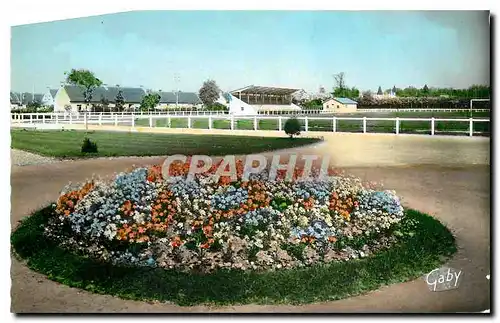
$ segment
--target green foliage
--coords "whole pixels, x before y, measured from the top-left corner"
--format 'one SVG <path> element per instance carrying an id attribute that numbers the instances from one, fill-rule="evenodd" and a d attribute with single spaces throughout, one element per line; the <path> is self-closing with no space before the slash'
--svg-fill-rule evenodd
<path id="1" fill-rule="evenodd" d="M 340 89 L 342 88 L 336 88 L 333 93 L 334 98 L 335 97 L 338 97 L 354 99 L 358 98 L 360 93 L 358 89 L 354 87 L 350 88 L 346 88 Z"/>
<path id="2" fill-rule="evenodd" d="M 309 110 L 313 110 L 322 109 L 322 107 L 323 101 L 320 99 L 314 99 L 312 100 L 311 100 L 303 102 L 301 106 L 305 109 Z"/>
<path id="3" fill-rule="evenodd" d="M 455 239 L 449 230 L 435 218 L 413 210 L 407 210 L 405 219 L 398 224 L 398 243 L 390 248 L 367 258 L 347 261 L 334 261 L 328 264 L 286 270 L 263 272 L 232 270 L 220 270 L 210 274 L 188 273 L 158 268 L 141 268 L 115 266 L 109 263 L 97 262 L 62 249 L 44 236 L 44 226 L 54 212 L 54 208 L 49 206 L 24 219 L 11 236 L 11 242 L 15 255 L 25 259 L 28 267 L 45 275 L 50 279 L 66 285 L 96 293 L 113 295 L 128 299 L 147 301 L 156 300 L 163 302 L 172 302 L 185 306 L 199 304 L 277 304 L 281 303 L 296 304 L 336 300 L 361 294 L 387 285 L 411 280 L 421 276 L 440 266 L 456 252 L 456 244 Z M 301 254 L 301 244 L 294 246 L 286 246 L 288 252 Z"/>
<path id="4" fill-rule="evenodd" d="M 210 106 L 214 104 L 216 100 L 218 100 L 220 96 L 220 90 L 218 86 L 214 80 L 208 80 L 203 83 L 203 84 L 199 91 L 199 97 L 205 106 Z"/>
<path id="5" fill-rule="evenodd" d="M 377 91 L 377 95 L 382 95 L 383 94 L 381 86 L 379 86 Z"/>
<path id="6" fill-rule="evenodd" d="M 347 87 L 345 81 L 345 73 L 341 72 L 341 73 L 334 75 L 334 80 L 335 78 L 336 85 L 332 94 L 335 97 L 349 98 L 352 99 L 358 98 L 360 93 L 358 89 L 354 87 L 350 88 Z"/>
<path id="7" fill-rule="evenodd" d="M 212 104 L 205 107 L 206 110 L 211 111 L 227 111 L 228 109 L 228 107 L 218 102 L 216 102 Z"/>
<path id="8" fill-rule="evenodd" d="M 81 147 L 81 152 L 84 153 L 98 153 L 98 151 L 97 144 L 89 139 L 90 138 L 85 138 Z"/>
<path id="9" fill-rule="evenodd" d="M 31 109 L 36 112 L 39 108 L 42 108 L 42 106 L 41 102 L 37 101 L 32 101 L 30 102 L 26 105 L 27 110 L 28 109 Z"/>
<path id="10" fill-rule="evenodd" d="M 487 99 L 485 98 L 490 98 L 490 87 L 483 85 L 474 85 L 466 89 L 444 88 L 437 88 L 429 87 L 426 85 L 421 89 L 419 89 L 411 86 L 403 89 L 397 88 L 396 91 L 396 95 L 399 97 L 436 97 L 445 96 L 449 98 L 465 99 L 480 98 Z"/>
<path id="11" fill-rule="evenodd" d="M 427 96 L 429 93 L 429 89 L 427 85 L 428 84 L 425 84 L 421 91 L 423 95 Z"/>
<path id="12" fill-rule="evenodd" d="M 122 90 L 119 90 L 115 98 L 115 110 L 120 112 L 123 111 L 124 107 L 124 103 L 125 101 L 124 99 Z"/>
<path id="13" fill-rule="evenodd" d="M 293 117 L 286 120 L 284 127 L 284 132 L 292 138 L 293 138 L 294 135 L 300 135 L 301 126 L 300 123 L 296 117 Z"/>
<path id="14" fill-rule="evenodd" d="M 144 96 L 141 103 L 140 109 L 143 111 L 153 110 L 155 107 L 159 105 L 161 97 L 159 93 L 155 92 L 150 92 Z"/>
<path id="15" fill-rule="evenodd" d="M 66 79 L 67 83 L 81 87 L 85 102 L 88 104 L 91 100 L 95 89 L 103 84 L 101 80 L 95 77 L 94 73 L 88 70 L 84 69 L 72 69 L 69 73 L 65 71 Z"/>

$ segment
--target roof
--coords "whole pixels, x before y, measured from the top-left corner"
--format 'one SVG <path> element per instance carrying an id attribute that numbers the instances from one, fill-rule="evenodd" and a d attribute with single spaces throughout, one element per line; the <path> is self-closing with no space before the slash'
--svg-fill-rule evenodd
<path id="1" fill-rule="evenodd" d="M 55 97 L 57 93 L 58 89 L 50 89 L 49 91 L 53 99 L 54 97 L 55 99 Z"/>
<path id="2" fill-rule="evenodd" d="M 10 92 L 10 102 L 13 104 L 19 104 L 21 103 L 20 94 L 21 93 L 14 92 Z"/>
<path id="3" fill-rule="evenodd" d="M 245 94 L 260 94 L 281 95 L 289 95 L 294 93 L 298 91 L 300 89 L 273 87 L 257 86 L 251 85 L 246 87 L 232 91 L 230 93 L 236 96 L 240 93 Z"/>
<path id="4" fill-rule="evenodd" d="M 25 93 L 14 93 L 14 95 L 16 95 L 18 99 L 12 103 L 23 104 L 21 105 L 26 105 L 30 103 L 35 101 L 41 103 L 44 95 L 35 93 L 33 96 L 33 94 L 28 92 L 23 92 Z M 11 97 L 12 99 L 12 94 Z"/>
<path id="5" fill-rule="evenodd" d="M 126 103 L 141 103 L 144 96 L 145 96 L 145 92 L 142 88 L 120 87 L 104 87 L 102 86 L 95 89 L 92 96 L 91 103 L 99 103 L 103 98 L 111 102 L 115 102 L 116 97 L 119 91 L 122 91 L 123 98 Z M 82 88 L 78 86 L 68 85 L 64 87 L 69 97 L 71 102 L 85 102 Z"/>
<path id="6" fill-rule="evenodd" d="M 336 97 L 332 99 L 340 103 L 345 104 L 357 104 L 357 102 L 348 98 L 342 98 Z"/>
<path id="7" fill-rule="evenodd" d="M 121 89 L 124 100 L 124 102 L 131 103 L 141 103 L 143 98 L 144 97 L 146 93 L 145 93 L 144 89 L 140 88 L 126 87 L 107 87 L 107 97 L 108 101 L 113 102 L 115 102 L 116 97 Z"/>
<path id="8" fill-rule="evenodd" d="M 179 104 L 197 104 L 201 103 L 201 101 L 198 96 L 197 93 L 191 92 L 178 92 L 178 100 L 177 102 L 177 97 L 176 92 L 160 92 L 160 103 L 167 104 L 174 104 L 178 102 Z"/>

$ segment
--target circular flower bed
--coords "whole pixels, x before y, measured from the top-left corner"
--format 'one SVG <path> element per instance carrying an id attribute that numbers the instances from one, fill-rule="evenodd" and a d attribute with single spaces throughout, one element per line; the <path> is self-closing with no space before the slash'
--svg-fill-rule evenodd
<path id="1" fill-rule="evenodd" d="M 220 177 L 219 182 L 209 181 L 216 167 L 189 180 L 185 177 L 190 161 L 174 163 L 170 169 L 172 176 L 164 180 L 159 166 L 135 169 L 130 172 L 118 174 L 113 181 L 94 180 L 81 186 L 65 188 L 57 203 L 55 215 L 45 228 L 46 235 L 66 248 L 79 251 L 91 257 L 122 265 L 150 266 L 207 272 L 222 268 L 264 270 L 307 266 L 315 263 L 364 257 L 380 249 L 389 247 L 395 240 L 391 230 L 405 215 L 399 199 L 394 192 L 374 189 L 363 184 L 359 179 L 339 174 L 319 179 L 315 170 L 310 180 L 300 180 L 301 168 L 296 168 L 293 180 L 285 180 L 282 171 L 275 180 L 267 180 L 267 169 L 254 175 L 247 181 L 242 180 L 243 163 L 237 162 L 237 181 L 231 181 L 229 177 Z"/>
<path id="2" fill-rule="evenodd" d="M 189 160 L 184 163 L 173 163 L 169 169 L 170 177 L 164 180 L 161 167 L 157 165 L 121 173 L 111 180 L 94 179 L 84 184 L 70 185 L 63 189 L 57 202 L 28 219 L 12 236 L 12 243 L 20 256 L 29 260 L 29 266 L 69 285 L 130 298 L 171 300 L 188 304 L 210 301 L 234 302 L 259 302 L 259 297 L 272 301 L 282 300 L 309 301 L 341 298 L 378 287 L 382 284 L 409 279 L 432 269 L 455 251 L 454 239 L 447 229 L 431 217 L 403 208 L 397 195 L 372 183 L 363 183 L 360 179 L 329 169 L 329 177 L 319 178 L 317 169 L 312 171 L 313 180 L 301 180 L 303 169 L 297 167 L 291 180 L 286 180 L 284 172 L 279 171 L 276 180 L 268 180 L 268 169 L 251 175 L 248 181 L 242 180 L 243 162 L 236 162 L 237 180 L 222 175 L 216 183 L 210 180 L 219 164 L 190 181 L 185 178 L 191 164 Z"/>

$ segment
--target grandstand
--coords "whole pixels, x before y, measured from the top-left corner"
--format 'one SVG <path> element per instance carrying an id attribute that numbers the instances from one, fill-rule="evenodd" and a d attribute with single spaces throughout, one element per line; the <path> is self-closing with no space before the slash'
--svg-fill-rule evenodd
<path id="1" fill-rule="evenodd" d="M 229 111 L 233 114 L 243 114 L 248 115 L 261 114 L 265 114 L 280 111 L 301 111 L 300 107 L 292 103 L 292 94 L 298 91 L 299 89 L 257 86 L 252 85 L 232 91 L 225 95 L 226 104 L 229 104 Z"/>

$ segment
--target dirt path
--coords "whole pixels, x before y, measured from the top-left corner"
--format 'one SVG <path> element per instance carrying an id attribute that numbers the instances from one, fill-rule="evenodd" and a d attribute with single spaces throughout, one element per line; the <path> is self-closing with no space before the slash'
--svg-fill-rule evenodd
<path id="1" fill-rule="evenodd" d="M 453 152 L 426 155 L 425 165 L 419 165 L 418 159 L 406 154 L 406 150 L 421 152 L 422 148 L 409 141 L 394 150 L 394 143 L 387 144 L 386 149 L 401 153 L 399 158 L 404 166 L 395 166 L 380 159 L 371 159 L 372 167 L 360 167 L 359 163 L 351 163 L 358 167 L 344 167 L 348 171 L 366 179 L 383 181 L 386 187 L 397 191 L 407 206 L 429 213 L 445 223 L 456 234 L 459 251 L 449 263 L 451 267 L 462 270 L 464 276 L 459 289 L 443 292 L 430 292 L 422 278 L 406 283 L 388 286 L 367 294 L 339 301 L 297 306 L 264 306 L 250 305 L 212 308 L 204 306 L 182 307 L 170 304 L 151 303 L 123 300 L 105 295 L 98 295 L 72 288 L 47 280 L 44 276 L 30 270 L 13 258 L 11 269 L 12 284 L 11 293 L 12 298 L 11 311 L 19 313 L 50 312 L 223 312 L 433 312 L 480 311 L 490 308 L 490 281 L 484 277 L 490 273 L 490 181 L 489 158 L 485 163 L 485 156 L 489 156 L 489 151 L 482 146 L 472 145 L 468 142 L 450 149 L 477 150 L 470 163 L 464 162 L 464 157 L 459 161 L 466 166 L 455 165 L 448 160 Z M 70 161 L 52 164 L 21 166 L 13 166 L 11 176 L 12 226 L 32 211 L 56 199 L 60 189 L 70 181 L 82 181 L 94 174 L 105 176 L 132 166 L 163 162 L 163 158 L 154 157 L 150 158 L 124 158 L 113 160 L 98 160 Z M 376 145 L 378 150 L 384 148 L 382 143 L 360 141 L 357 155 L 352 157 L 353 161 L 370 162 L 370 152 L 376 151 L 371 146 Z M 333 148 L 329 140 L 322 146 L 304 149 L 298 152 L 327 151 Z M 351 147 L 336 147 L 348 151 Z M 348 163 L 348 158 L 344 156 L 343 164 Z"/>

